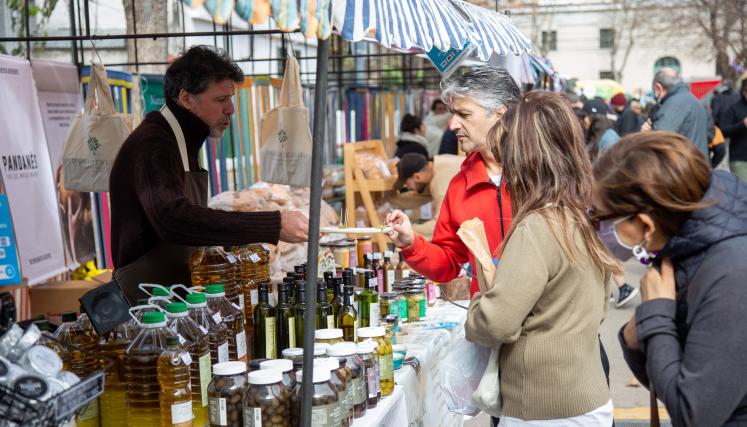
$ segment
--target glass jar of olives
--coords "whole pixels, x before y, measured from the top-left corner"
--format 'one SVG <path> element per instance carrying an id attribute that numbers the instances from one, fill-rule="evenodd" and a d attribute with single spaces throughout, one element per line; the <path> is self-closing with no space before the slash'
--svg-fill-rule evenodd
<path id="1" fill-rule="evenodd" d="M 394 378 L 393 359 L 392 344 L 386 337 L 386 329 L 383 327 L 377 327 L 375 328 L 361 328 L 358 333 L 359 341 L 366 341 L 370 340 L 378 346 L 376 353 L 379 362 L 381 395 L 386 396 L 392 394 L 394 387 Z"/>
<path id="2" fill-rule="evenodd" d="M 380 398 L 379 385 L 379 375 L 377 365 L 377 358 L 374 353 L 374 347 L 372 342 L 364 342 L 357 345 L 357 355 L 361 358 L 362 370 L 362 375 L 365 380 L 366 390 L 366 398 L 367 408 L 371 409 L 376 407 Z"/>
<path id="3" fill-rule="evenodd" d="M 341 416 L 341 427 L 349 427 L 353 420 L 352 390 L 349 378 L 345 373 L 347 360 L 343 358 L 329 357 L 324 359 L 318 359 L 314 366 L 324 366 L 330 370 L 331 374 L 331 378 L 330 382 L 335 386 L 337 393 Z"/>
<path id="4" fill-rule="evenodd" d="M 425 320 L 426 310 L 426 299 L 424 293 L 424 288 L 420 287 L 412 287 L 407 293 L 407 301 L 408 321 L 416 321 Z"/>
<path id="5" fill-rule="evenodd" d="M 282 372 L 282 380 L 283 384 L 287 389 L 292 391 L 296 385 L 296 374 L 293 368 L 293 362 L 286 359 L 276 359 L 264 361 L 260 365 L 260 370 L 276 370 Z"/>
<path id="6" fill-rule="evenodd" d="M 209 409 L 209 418 L 211 427 L 239 427 L 243 426 L 243 415 L 242 398 L 247 386 L 246 366 L 246 362 L 235 361 L 233 362 L 226 362 L 213 365 L 213 378 L 208 387 Z"/>
<path id="7" fill-rule="evenodd" d="M 329 357 L 346 358 L 345 373 L 349 378 L 349 390 L 352 394 L 354 418 L 360 418 L 365 415 L 367 408 L 366 381 L 363 363 L 362 359 L 358 355 L 355 343 L 348 342 L 332 345 L 327 352 Z"/>
<path id="8" fill-rule="evenodd" d="M 283 375 L 281 371 L 272 369 L 262 369 L 248 373 L 249 385 L 244 394 L 243 401 L 243 411 L 244 427 L 290 427 L 291 411 L 291 391 L 283 385 Z"/>
<path id="9" fill-rule="evenodd" d="M 294 370 L 295 371 L 302 369 L 303 363 L 303 348 L 289 348 L 282 351 L 282 355 L 284 359 L 291 360 L 293 364 Z"/>
<path id="10" fill-rule="evenodd" d="M 297 380 L 298 382 L 293 394 L 293 402 L 292 409 L 294 414 L 301 414 L 302 409 L 302 385 L 305 380 L 312 381 L 314 385 L 313 390 L 311 416 L 311 425 L 315 427 L 339 427 L 341 424 L 341 416 L 337 394 L 333 385 L 330 381 L 332 375 L 328 369 L 320 367 L 315 367 L 310 370 L 304 369 L 297 372 Z M 306 371 L 307 375 L 303 375 Z"/>

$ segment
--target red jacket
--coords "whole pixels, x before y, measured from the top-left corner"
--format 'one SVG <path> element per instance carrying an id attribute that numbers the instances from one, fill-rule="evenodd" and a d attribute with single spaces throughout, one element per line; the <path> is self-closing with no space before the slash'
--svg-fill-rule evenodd
<path id="1" fill-rule="evenodd" d="M 421 236 L 417 235 L 412 246 L 403 249 L 402 253 L 407 263 L 413 270 L 434 281 L 441 283 L 449 282 L 457 277 L 464 263 L 470 261 L 474 272 L 474 258 L 456 233 L 464 221 L 477 217 L 483 221 L 491 252 L 496 255 L 505 235 L 509 230 L 512 214 L 508 192 L 503 179 L 499 188 L 489 179 L 484 161 L 479 153 L 470 153 L 462 164 L 460 172 L 451 180 L 439 214 L 432 241 L 430 243 Z M 470 296 L 474 295 L 480 289 L 474 276 L 470 286 Z"/>

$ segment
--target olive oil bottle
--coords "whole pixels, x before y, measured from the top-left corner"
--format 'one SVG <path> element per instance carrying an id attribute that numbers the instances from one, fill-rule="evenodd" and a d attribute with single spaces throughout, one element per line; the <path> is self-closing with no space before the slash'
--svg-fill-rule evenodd
<path id="1" fill-rule="evenodd" d="M 259 292 L 257 305 L 254 312 L 254 358 L 276 359 L 278 353 L 277 348 L 276 333 L 277 323 L 276 325 L 277 310 L 269 304 L 268 287 L 267 283 L 260 283 L 258 287 Z"/>
<path id="2" fill-rule="evenodd" d="M 379 303 L 378 295 L 376 291 L 378 284 L 377 280 L 373 272 L 367 271 L 365 274 L 366 287 L 361 293 L 359 297 L 360 315 L 360 327 L 378 327 L 380 318 Z"/>
<path id="3" fill-rule="evenodd" d="M 303 348 L 304 324 L 304 317 L 306 309 L 305 301 L 306 287 L 304 281 L 296 281 L 296 304 L 293 309 L 295 322 L 295 335 L 297 338 L 297 345 L 299 348 Z"/>
<path id="4" fill-rule="evenodd" d="M 279 355 L 284 349 L 296 347 L 295 320 L 293 308 L 288 302 L 288 285 L 281 282 L 278 286 L 278 303 L 275 308 L 277 313 L 276 335 L 277 351 Z"/>
<path id="5" fill-rule="evenodd" d="M 326 287 L 322 280 L 317 280 L 317 294 L 316 317 L 316 329 L 333 329 L 335 326 L 335 320 L 332 306 L 328 301 Z"/>
<path id="6" fill-rule="evenodd" d="M 160 388 L 160 411 L 161 427 L 191 427 L 193 423 L 193 409 L 192 394 L 190 386 L 190 365 L 192 361 L 190 354 L 180 346 L 179 337 L 169 335 L 166 339 L 166 348 L 157 359 L 157 375 Z"/>
<path id="7" fill-rule="evenodd" d="M 343 340 L 350 342 L 356 342 L 356 327 L 358 315 L 354 305 L 354 290 L 352 286 L 346 286 L 344 289 L 344 302 L 337 313 L 336 322 L 336 327 L 343 330 Z"/>

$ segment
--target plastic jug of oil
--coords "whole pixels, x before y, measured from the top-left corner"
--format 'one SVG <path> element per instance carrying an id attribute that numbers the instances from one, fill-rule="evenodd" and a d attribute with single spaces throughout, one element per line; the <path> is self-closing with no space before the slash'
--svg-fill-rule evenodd
<path id="1" fill-rule="evenodd" d="M 239 310 L 238 306 L 232 303 L 226 298 L 223 285 L 215 284 L 211 284 L 204 288 L 207 303 L 216 322 L 221 321 L 226 325 L 228 332 L 229 354 L 229 360 L 234 361 L 248 361 L 246 334 L 244 316 L 243 312 Z"/>
<path id="2" fill-rule="evenodd" d="M 120 325 L 99 339 L 99 351 L 102 357 L 108 358 L 112 363 L 106 372 L 104 393 L 99 397 L 101 425 L 103 427 L 127 427 L 128 419 L 128 411 L 126 397 L 127 386 L 124 375 L 125 349 L 135 338 L 139 332 L 134 321 L 128 321 Z"/>
<path id="3" fill-rule="evenodd" d="M 189 354 L 191 361 L 189 365 L 194 417 L 193 427 L 204 427 L 208 425 L 208 401 L 207 388 L 211 379 L 211 358 L 208 337 L 208 330 L 200 326 L 189 316 L 187 304 L 182 302 L 176 302 L 167 305 L 168 318 L 167 325 L 177 336 L 180 344 Z"/>
<path id="4" fill-rule="evenodd" d="M 196 250 L 191 260 L 192 264 L 191 279 L 193 287 L 205 287 L 210 284 L 223 284 L 225 295 L 228 300 L 240 307 L 244 307 L 244 296 L 240 281 L 239 261 L 232 253 L 228 253 L 218 246 L 212 246 L 210 247 L 202 247 Z"/>
<path id="5" fill-rule="evenodd" d="M 190 389 L 190 366 L 193 361 L 189 353 L 181 347 L 179 337 L 169 336 L 166 340 L 166 349 L 159 357 L 157 363 L 157 375 L 160 388 L 160 411 L 161 427 L 193 427 L 193 408 L 192 393 Z"/>
<path id="6" fill-rule="evenodd" d="M 218 363 L 228 362 L 229 358 L 228 332 L 225 324 L 221 321 L 216 322 L 214 317 L 207 305 L 205 293 L 191 293 L 186 296 L 189 312 L 189 316 L 198 325 L 208 331 L 209 346 L 211 357 L 211 366 Z"/>
<path id="7" fill-rule="evenodd" d="M 125 350 L 124 374 L 127 387 L 126 395 L 128 408 L 128 427 L 135 427 L 156 426 L 160 424 L 160 388 L 157 375 L 157 365 L 158 359 L 166 346 L 166 338 L 175 334 L 167 328 L 166 318 L 161 311 L 144 313 L 140 331 L 136 337 Z M 135 311 L 143 308 L 142 305 L 130 308 L 131 315 Z"/>

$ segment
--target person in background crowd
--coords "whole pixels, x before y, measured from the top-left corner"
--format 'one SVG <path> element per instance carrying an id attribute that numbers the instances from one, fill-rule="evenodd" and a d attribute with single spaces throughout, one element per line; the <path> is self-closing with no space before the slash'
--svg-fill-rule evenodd
<path id="1" fill-rule="evenodd" d="M 430 160 L 418 153 L 409 153 L 404 155 L 397 165 L 398 171 L 398 180 L 396 184 L 396 188 L 406 187 L 410 192 L 421 194 L 428 194 L 432 199 L 432 218 L 424 223 L 413 225 L 414 231 L 428 240 L 433 239 L 433 233 L 440 210 L 450 182 L 459 171 L 464 157 L 453 155 L 436 155 Z"/>
<path id="2" fill-rule="evenodd" d="M 441 141 L 438 154 L 451 154 L 455 155 L 459 153 L 459 148 L 458 141 L 456 133 L 449 128 L 444 131 Z"/>
<path id="3" fill-rule="evenodd" d="M 426 127 L 426 134 L 428 154 L 429 158 L 438 154 L 442 139 L 451 115 L 448 110 L 446 105 L 442 100 L 438 99 L 431 104 L 431 111 L 425 116 L 424 123 Z"/>
<path id="4" fill-rule="evenodd" d="M 476 67 L 454 79 L 442 83 L 442 97 L 453 113 L 451 128 L 457 135 L 463 150 L 468 152 L 457 175 L 451 180 L 438 217 L 431 243 L 415 233 L 409 219 L 403 212 L 396 210 L 387 215 L 387 224 L 394 229 L 388 234 L 392 242 L 401 249 L 407 264 L 414 270 L 439 283 L 446 283 L 456 278 L 468 260 L 474 268 L 473 257 L 456 233 L 464 221 L 478 217 L 484 222 L 490 250 L 496 254 L 510 225 L 511 209 L 507 188 L 502 179 L 502 168 L 487 145 L 487 134 L 490 129 L 510 107 L 516 104 L 520 97 L 520 91 L 513 78 L 505 69 L 482 66 Z M 473 277 L 471 284 L 471 295 L 478 291 L 477 278 Z"/>
<path id="5" fill-rule="evenodd" d="M 740 97 L 738 101 L 727 108 L 726 112 L 722 118 L 721 129 L 725 137 L 729 138 L 729 165 L 732 172 L 743 180 L 747 181 L 747 78 L 741 82 Z"/>
<path id="6" fill-rule="evenodd" d="M 642 133 L 654 130 L 660 130 L 677 132 L 691 140 L 701 151 L 706 158 L 710 158 L 708 149 L 708 145 L 714 133 L 712 126 L 709 126 L 708 115 L 705 109 L 690 91 L 677 71 L 671 68 L 665 67 L 656 73 L 652 85 L 652 89 L 660 107 L 655 113 L 652 120 L 645 122 L 641 129 Z"/>
<path id="7" fill-rule="evenodd" d="M 587 129 L 587 148 L 592 164 L 594 164 L 599 154 L 603 151 L 609 148 L 620 139 L 613 128 L 613 124 L 606 115 L 598 114 L 584 117 Z M 616 286 L 618 289 L 618 298 L 616 304 L 616 308 L 621 308 L 632 300 L 638 295 L 639 291 L 635 288 L 627 284 L 622 273 L 618 273 L 613 275 Z"/>
<path id="8" fill-rule="evenodd" d="M 618 135 L 621 136 L 640 131 L 643 122 L 639 115 L 634 112 L 632 108 L 632 99 L 629 105 L 624 94 L 618 93 L 612 97 L 610 103 L 617 117 L 615 124 L 615 130 Z M 638 104 L 638 108 L 640 111 L 640 104 Z"/>
<path id="9" fill-rule="evenodd" d="M 189 261 L 195 246 L 222 245 L 238 245 L 263 242 L 275 244 L 280 240 L 292 243 L 305 242 L 308 236 L 308 220 L 301 212 L 226 212 L 207 208 L 208 174 L 198 166 L 198 153 L 208 136 L 220 138 L 229 126 L 234 110 L 232 99 L 236 83 L 243 81 L 243 73 L 225 52 L 208 46 L 193 46 L 168 67 L 164 79 L 165 106 L 160 111 L 150 112 L 123 144 L 113 164 L 110 176 L 111 232 L 115 278 L 132 304 L 144 295 L 138 288 L 139 283 L 190 283 Z"/>
<path id="10" fill-rule="evenodd" d="M 426 132 L 426 128 L 421 119 L 414 115 L 406 113 L 401 122 L 400 129 L 400 137 L 396 144 L 396 151 L 395 156 L 401 159 L 404 154 L 413 152 L 422 154 L 427 157 L 428 153 L 427 147 L 428 143 L 425 137 Z"/>
<path id="11" fill-rule="evenodd" d="M 740 93 L 734 90 L 732 81 L 728 79 L 724 79 L 718 87 L 714 90 L 711 102 L 711 113 L 715 126 L 721 128 L 727 124 L 725 119 L 727 111 L 731 106 L 740 101 L 741 98 Z"/>
<path id="12" fill-rule="evenodd" d="M 513 223 L 506 236 L 499 264 L 491 287 L 471 300 L 465 326 L 466 339 L 486 347 L 503 344 L 500 351 L 500 392 L 503 406 L 499 426 L 611 426 L 613 421 L 613 407 L 600 358 L 599 329 L 607 311 L 610 273 L 619 272 L 619 264 L 606 250 L 585 215 L 591 202 L 592 166 L 586 153 L 583 133 L 570 106 L 559 95 L 549 92 L 528 92 L 517 106 L 509 109 L 494 131 L 495 140 L 494 157 L 502 160 L 504 179 L 509 187 L 514 214 Z"/>
<path id="13" fill-rule="evenodd" d="M 644 122 L 643 117 L 643 111 L 640 100 L 636 99 L 632 99 L 629 104 L 629 108 L 638 116 L 639 123 L 638 128 L 640 131 L 640 127 L 643 123 Z"/>
<path id="14" fill-rule="evenodd" d="M 626 362 L 642 385 L 653 391 L 664 404 L 674 426 L 747 426 L 747 331 L 744 327 L 746 321 L 747 291 L 744 280 L 747 275 L 747 264 L 743 259 L 747 246 L 747 184 L 726 171 L 711 169 L 697 147 L 683 136 L 670 132 L 630 134 L 601 155 L 594 167 L 595 183 L 591 219 L 609 250 L 622 261 L 635 257 L 649 268 L 641 280 L 642 302 L 629 322 L 622 327 L 618 335 Z"/>

